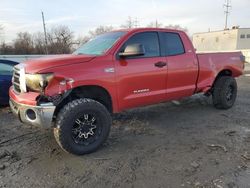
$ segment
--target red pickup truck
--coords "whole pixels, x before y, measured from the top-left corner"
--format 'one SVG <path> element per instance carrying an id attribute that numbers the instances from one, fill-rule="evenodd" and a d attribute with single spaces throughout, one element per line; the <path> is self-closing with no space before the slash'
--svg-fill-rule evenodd
<path id="1" fill-rule="evenodd" d="M 233 106 L 237 93 L 237 86 L 235 78 L 242 75 L 244 67 L 244 57 L 240 52 L 196 54 L 195 50 L 189 38 L 184 32 L 176 30 L 152 28 L 138 28 L 140 29 L 120 30 L 100 35 L 83 45 L 71 55 L 63 55 L 47 58 L 31 60 L 15 66 L 13 76 L 13 84 L 9 92 L 11 109 L 23 123 L 54 129 L 55 138 L 64 151 L 79 155 L 94 152 L 107 139 L 112 121 L 111 114 L 120 112 L 127 109 L 178 99 L 200 93 L 207 95 L 212 95 L 214 107 L 221 109 L 227 109 Z"/>

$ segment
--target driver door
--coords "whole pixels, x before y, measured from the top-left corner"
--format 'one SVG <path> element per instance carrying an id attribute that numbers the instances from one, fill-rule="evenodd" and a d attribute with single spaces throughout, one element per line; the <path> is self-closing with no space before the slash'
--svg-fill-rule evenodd
<path id="1" fill-rule="evenodd" d="M 137 33 L 130 37 L 125 43 L 119 51 L 120 52 L 124 52 L 125 48 L 129 45 L 142 44 L 145 50 L 144 55 L 139 56 L 121 57 L 117 57 L 115 64 L 117 89 L 118 97 L 119 110 L 123 110 L 126 109 L 160 102 L 166 100 L 166 88 L 167 70 L 166 61 L 165 57 L 161 57 L 160 50 L 160 46 L 159 41 L 158 32 L 145 32 L 141 33 Z"/>

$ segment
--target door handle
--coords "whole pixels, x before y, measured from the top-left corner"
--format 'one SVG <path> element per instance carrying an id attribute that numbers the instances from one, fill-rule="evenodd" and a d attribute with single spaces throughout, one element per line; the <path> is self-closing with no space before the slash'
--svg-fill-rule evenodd
<path id="1" fill-rule="evenodd" d="M 167 65 L 167 63 L 165 62 L 160 61 L 154 64 L 157 68 L 158 67 L 161 68 Z"/>

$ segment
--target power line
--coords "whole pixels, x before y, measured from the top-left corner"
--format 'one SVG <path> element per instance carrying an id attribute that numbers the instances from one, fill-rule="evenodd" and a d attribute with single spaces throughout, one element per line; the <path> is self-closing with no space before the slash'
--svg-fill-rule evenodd
<path id="1" fill-rule="evenodd" d="M 47 43 L 48 45 L 47 40 L 47 35 L 45 21 L 43 11 L 41 11 L 43 24 L 44 31 L 45 43 L 45 53 L 48 54 L 48 48 L 46 47 L 48 47 Z"/>
<path id="2" fill-rule="evenodd" d="M 226 0 L 226 4 L 224 4 L 225 9 L 226 7 L 225 14 L 226 14 L 225 21 L 225 30 L 228 29 L 228 16 L 230 13 L 229 9 L 232 7 L 230 1 L 231 0 Z"/>

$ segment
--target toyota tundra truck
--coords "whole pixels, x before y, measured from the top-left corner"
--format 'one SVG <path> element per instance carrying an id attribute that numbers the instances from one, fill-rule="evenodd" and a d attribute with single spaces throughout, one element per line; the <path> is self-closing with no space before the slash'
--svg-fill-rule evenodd
<path id="1" fill-rule="evenodd" d="M 187 35 L 183 31 L 167 29 L 151 28 L 136 28 L 138 29 L 118 30 L 99 35 L 83 45 L 71 55 L 60 55 L 48 58 L 34 59 L 15 66 L 12 80 L 13 84 L 9 91 L 11 109 L 23 123 L 53 129 L 55 138 L 61 148 L 67 152 L 77 155 L 82 155 L 96 151 L 105 141 L 109 134 L 112 121 L 112 114 L 121 112 L 128 109 L 174 100 L 200 93 L 208 96 L 212 95 L 213 105 L 218 109 L 229 109 L 234 105 L 237 94 L 237 84 L 235 78 L 243 74 L 244 64 L 244 56 L 239 52 L 211 53 L 197 53 Z"/>

